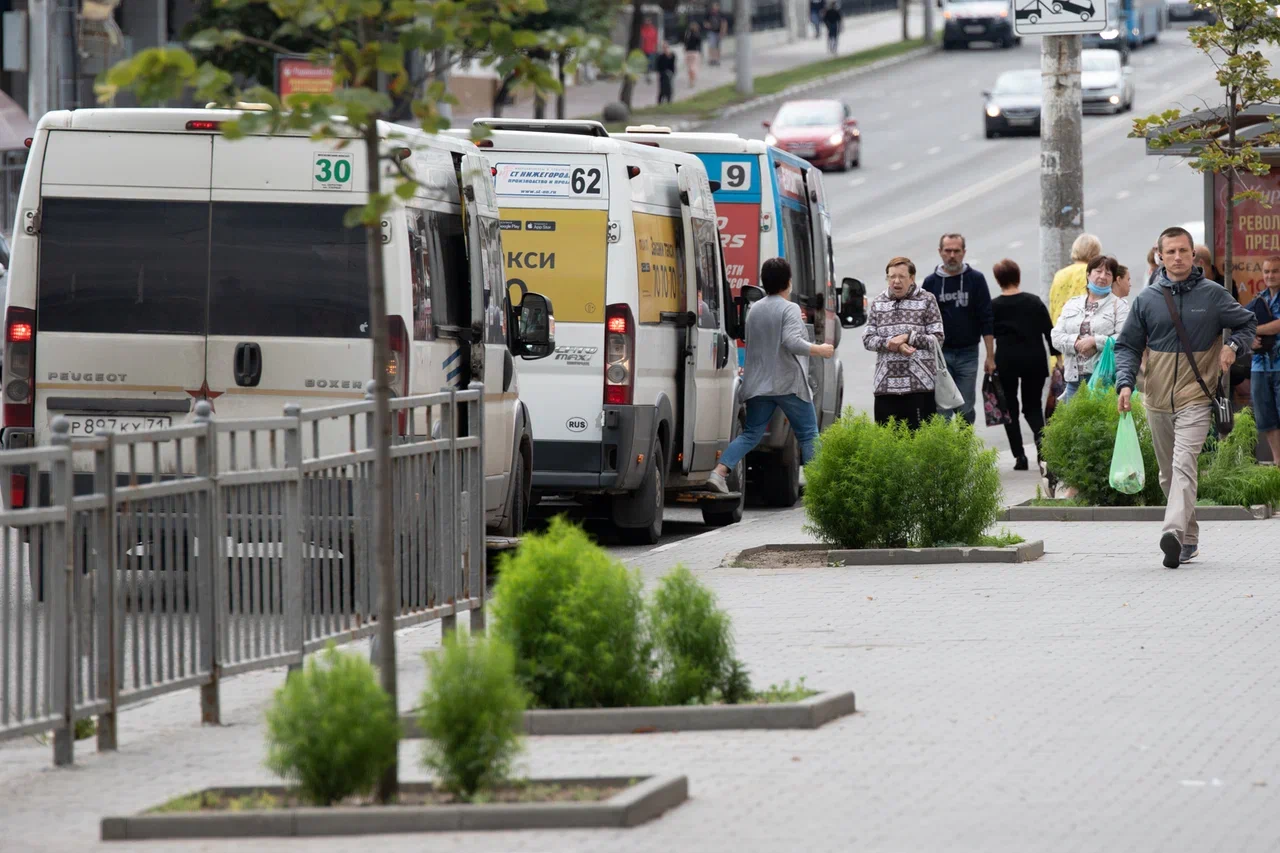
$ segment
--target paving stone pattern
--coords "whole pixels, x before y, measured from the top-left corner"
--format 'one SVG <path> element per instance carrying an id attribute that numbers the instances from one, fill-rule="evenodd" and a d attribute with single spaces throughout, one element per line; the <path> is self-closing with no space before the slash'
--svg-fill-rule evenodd
<path id="1" fill-rule="evenodd" d="M 763 570 L 718 567 L 726 552 L 770 541 L 802 541 L 802 514 L 794 511 L 751 514 L 746 523 L 660 550 L 626 552 L 649 581 L 681 560 L 712 586 L 734 617 L 740 651 L 760 685 L 805 675 L 813 687 L 855 690 L 860 712 L 814 731 L 726 732 L 531 739 L 524 767 L 533 775 L 688 773 L 692 801 L 650 825 L 631 830 L 452 834 L 425 836 L 106 845 L 97 841 L 100 816 L 129 813 L 199 786 L 271 782 L 262 765 L 261 713 L 282 672 L 253 673 L 226 682 L 223 728 L 199 728 L 195 692 L 164 697 L 122 715 L 119 754 L 97 755 L 82 741 L 76 770 L 52 770 L 47 749 L 28 742 L 0 749 L 0 851 L 174 850 L 183 851 L 380 851 L 820 851 L 1272 851 L 1280 844 L 1280 581 L 1276 568 L 1280 521 L 1205 523 L 1201 559 L 1177 572 L 1159 567 L 1159 524 L 1011 524 L 1025 538 L 1046 540 L 1047 556 L 1029 564 Z M 401 679 L 406 707 L 423 682 L 419 652 L 438 643 L 437 627 L 402 634 Z M 405 778 L 422 779 L 417 743 L 407 742 L 401 752 Z"/>

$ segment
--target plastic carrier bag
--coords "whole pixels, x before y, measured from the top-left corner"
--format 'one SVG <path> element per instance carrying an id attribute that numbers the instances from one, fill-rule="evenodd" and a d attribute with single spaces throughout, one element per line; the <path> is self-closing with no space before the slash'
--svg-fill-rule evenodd
<path id="1" fill-rule="evenodd" d="M 1115 384 L 1116 372 L 1116 367 L 1113 338 L 1108 337 L 1105 341 L 1097 364 L 1089 381 L 1088 385 L 1091 391 L 1103 391 Z"/>
<path id="2" fill-rule="evenodd" d="M 1123 412 L 1120 416 L 1114 445 L 1109 478 L 1110 487 L 1122 493 L 1132 495 L 1142 492 L 1145 486 L 1145 475 L 1143 458 L 1135 424 L 1131 412 Z"/>

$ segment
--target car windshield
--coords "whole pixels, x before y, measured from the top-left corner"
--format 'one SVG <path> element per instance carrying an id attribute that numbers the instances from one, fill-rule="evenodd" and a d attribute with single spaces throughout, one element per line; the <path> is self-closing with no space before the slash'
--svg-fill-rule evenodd
<path id="1" fill-rule="evenodd" d="M 1081 58 L 1082 72 L 1093 72 L 1118 71 L 1120 64 L 1119 54 L 1113 51 L 1083 51 Z"/>
<path id="2" fill-rule="evenodd" d="M 1038 69 L 1003 73 L 996 81 L 994 92 L 1001 94 L 1035 94 L 1041 91 L 1041 75 Z"/>
<path id="3" fill-rule="evenodd" d="M 838 103 L 801 103 L 786 104 L 780 108 L 773 123 L 774 127 L 819 127 L 839 125 L 843 119 L 843 110 Z"/>

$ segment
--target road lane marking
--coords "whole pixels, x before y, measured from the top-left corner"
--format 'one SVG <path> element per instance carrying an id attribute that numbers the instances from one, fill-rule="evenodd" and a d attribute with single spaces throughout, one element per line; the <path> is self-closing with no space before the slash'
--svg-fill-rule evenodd
<path id="1" fill-rule="evenodd" d="M 1121 201 L 1127 199 L 1131 195 L 1130 191 L 1126 190 L 1122 190 L 1117 193 L 1115 197 L 1116 200 Z"/>
<path id="2" fill-rule="evenodd" d="M 905 163 L 901 161 L 897 161 L 889 166 L 890 171 L 897 171 L 901 169 L 905 166 Z"/>
<path id="3" fill-rule="evenodd" d="M 1160 175 L 1156 173 L 1153 173 L 1146 176 L 1146 181 L 1154 183 L 1160 180 Z"/>
<path id="4" fill-rule="evenodd" d="M 860 186 L 866 182 L 866 177 L 854 177 L 850 182 L 850 186 L 856 187 Z"/>
<path id="5" fill-rule="evenodd" d="M 1084 211 L 1084 216 L 1087 218 L 1091 217 L 1097 214 L 1097 208 L 1089 208 Z"/>
<path id="6" fill-rule="evenodd" d="M 679 539 L 654 548 L 647 552 L 646 555 L 661 553 L 665 552 L 683 544 L 696 540 L 712 537 L 721 533 L 729 528 L 719 528 L 689 537 L 683 539 Z"/>
<path id="7" fill-rule="evenodd" d="M 941 146 L 934 146 L 927 150 L 927 154 L 931 155 L 935 155 L 941 152 Z"/>
<path id="8" fill-rule="evenodd" d="M 1019 240 L 1016 240 L 1011 242 L 1008 246 L 1009 249 L 1014 250 L 1018 249 L 1024 245 L 1023 241 Z"/>

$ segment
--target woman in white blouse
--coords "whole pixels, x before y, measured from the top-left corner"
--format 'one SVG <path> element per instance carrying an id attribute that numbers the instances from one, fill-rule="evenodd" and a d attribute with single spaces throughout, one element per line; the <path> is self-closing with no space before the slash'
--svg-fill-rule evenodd
<path id="1" fill-rule="evenodd" d="M 1099 356 L 1108 338 L 1114 339 L 1122 328 L 1129 313 L 1128 300 L 1112 292 L 1119 264 L 1113 257 L 1101 256 L 1090 261 L 1086 269 L 1087 289 L 1085 295 L 1073 298 L 1066 303 L 1052 332 L 1052 344 L 1063 354 L 1066 389 L 1058 403 L 1065 403 L 1073 396 L 1081 385 L 1088 382 L 1097 364 Z"/>

